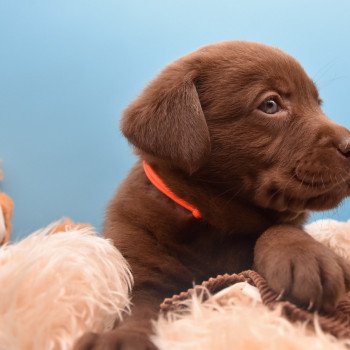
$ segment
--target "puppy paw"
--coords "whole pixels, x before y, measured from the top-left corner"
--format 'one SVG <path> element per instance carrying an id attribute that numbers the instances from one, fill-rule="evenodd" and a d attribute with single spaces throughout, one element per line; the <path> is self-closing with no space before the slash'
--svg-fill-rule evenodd
<path id="1" fill-rule="evenodd" d="M 155 350 L 157 349 L 150 340 L 146 334 L 139 332 L 131 330 L 125 329 L 116 329 L 106 333 L 99 334 L 93 333 L 87 333 L 82 336 L 76 343 L 73 349 L 76 350 Z"/>
<path id="2" fill-rule="evenodd" d="M 255 268 L 267 281 L 270 287 L 287 299 L 298 305 L 314 310 L 321 310 L 325 312 L 330 312 L 334 310 L 342 296 L 350 289 L 350 267 L 346 261 L 318 242 L 312 239 L 309 238 L 292 241 L 280 239 L 270 241 L 265 247 L 259 247 L 260 242 L 257 243 L 254 260 Z"/>

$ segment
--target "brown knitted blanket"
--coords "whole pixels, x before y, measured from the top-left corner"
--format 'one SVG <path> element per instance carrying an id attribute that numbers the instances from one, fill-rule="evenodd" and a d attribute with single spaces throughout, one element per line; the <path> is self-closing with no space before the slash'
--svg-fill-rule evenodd
<path id="1" fill-rule="evenodd" d="M 217 293 L 223 289 L 239 282 L 247 282 L 255 287 L 259 290 L 263 304 L 272 309 L 279 305 L 281 306 L 283 315 L 292 322 L 302 321 L 314 326 L 315 313 L 301 308 L 290 302 L 278 300 L 280 296 L 270 288 L 264 278 L 254 271 L 248 270 L 241 273 L 232 275 L 226 274 L 211 278 L 203 283 L 170 298 L 166 298 L 160 306 L 160 310 L 164 313 L 171 311 L 184 311 L 185 306 L 181 302 L 186 300 L 194 294 L 200 295 L 203 301 L 207 300 L 211 296 L 208 294 L 203 294 L 203 288 L 207 289 L 212 294 Z M 317 314 L 318 323 L 323 331 L 331 334 L 339 338 L 350 337 L 350 295 L 349 295 L 341 301 L 334 312 L 330 314 Z"/>

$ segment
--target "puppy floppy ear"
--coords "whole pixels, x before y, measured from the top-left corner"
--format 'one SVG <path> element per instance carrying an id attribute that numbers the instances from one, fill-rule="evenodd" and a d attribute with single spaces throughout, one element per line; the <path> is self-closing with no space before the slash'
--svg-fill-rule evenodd
<path id="1" fill-rule="evenodd" d="M 210 151 L 210 141 L 209 132 L 199 99 L 197 91 L 192 79 L 184 76 L 180 79 L 174 79 L 174 74 L 163 73 L 150 84 L 135 101 L 128 106 L 124 113 L 121 126 L 122 132 L 131 143 L 138 148 L 152 155 L 168 161 L 186 171 L 191 173 L 198 169 Z"/>

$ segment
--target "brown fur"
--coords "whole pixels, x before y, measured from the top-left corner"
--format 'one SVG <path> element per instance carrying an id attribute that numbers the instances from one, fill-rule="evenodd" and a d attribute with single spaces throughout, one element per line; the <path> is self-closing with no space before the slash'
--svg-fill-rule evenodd
<path id="1" fill-rule="evenodd" d="M 122 132 L 135 147 L 141 159 L 146 159 L 176 195 L 199 207 L 204 219 L 198 220 L 158 191 L 145 176 L 140 161 L 133 168 L 109 206 L 105 227 L 105 237 L 112 238 L 131 266 L 135 278 L 133 315 L 109 334 L 87 335 L 78 342 L 76 349 L 154 349 L 147 337 L 151 331 L 150 318 L 156 317 L 159 304 L 163 299 L 219 273 L 235 273 L 253 266 L 269 283 L 272 288 L 299 304 L 327 311 L 332 309 L 350 285 L 350 270 L 346 263 L 306 234 L 301 228 L 311 210 L 322 210 L 335 207 L 349 194 L 350 146 L 350 132 L 329 120 L 321 110 L 317 88 L 296 60 L 279 50 L 261 44 L 242 42 L 227 42 L 205 47 L 176 61 L 164 69 L 160 74 L 125 111 L 122 122 Z M 259 107 L 272 95 L 282 109 L 275 114 L 266 114 Z"/>

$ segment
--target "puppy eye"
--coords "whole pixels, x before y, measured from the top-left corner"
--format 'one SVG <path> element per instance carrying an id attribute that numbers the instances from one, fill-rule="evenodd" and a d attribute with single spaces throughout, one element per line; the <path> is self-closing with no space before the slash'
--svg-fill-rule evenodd
<path id="1" fill-rule="evenodd" d="M 272 98 L 268 98 L 270 99 L 265 100 L 258 108 L 262 111 L 267 114 L 274 114 L 280 111 L 281 108 L 280 107 L 278 103 Z"/>

